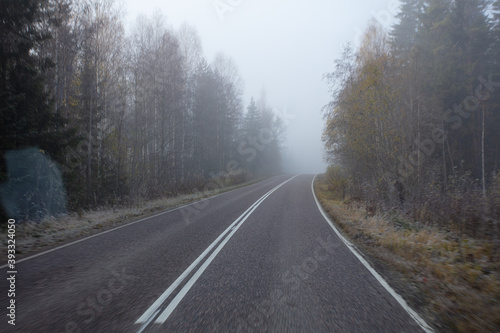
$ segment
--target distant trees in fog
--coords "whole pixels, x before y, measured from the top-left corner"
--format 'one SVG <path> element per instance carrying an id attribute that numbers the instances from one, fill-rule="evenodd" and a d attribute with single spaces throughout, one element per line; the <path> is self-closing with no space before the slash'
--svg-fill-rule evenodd
<path id="1" fill-rule="evenodd" d="M 265 173 L 279 171 L 281 126 L 279 120 L 263 102 L 258 116 L 246 114 L 243 98 L 243 84 L 237 68 L 231 58 L 219 53 L 210 64 L 203 57 L 200 38 L 194 28 L 184 25 L 176 30 L 170 29 L 161 13 L 149 17 L 139 16 L 129 35 L 125 33 L 122 13 L 114 0 L 47 0 L 5 1 L 1 0 L 1 49 L 0 115 L 2 159 L 7 151 L 28 147 L 38 147 L 61 166 L 71 209 L 130 202 L 194 189 L 202 186 L 212 177 L 223 177 L 226 184 Z M 3 162 L 0 169 L 0 181 L 8 181 L 7 165 Z M 255 113 L 255 101 L 247 109 Z"/>

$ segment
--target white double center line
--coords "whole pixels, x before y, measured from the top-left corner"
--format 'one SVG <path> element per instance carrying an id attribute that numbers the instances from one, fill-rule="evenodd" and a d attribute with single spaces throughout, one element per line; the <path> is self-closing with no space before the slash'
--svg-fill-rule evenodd
<path id="1" fill-rule="evenodd" d="M 160 315 L 156 318 L 155 323 L 160 324 L 164 323 L 190 289 L 217 255 L 234 234 L 253 212 L 266 198 L 279 188 L 296 177 L 295 176 L 280 184 L 265 194 L 253 204 L 228 227 L 178 278 L 174 282 L 145 312 L 134 324 L 143 324 L 137 333 L 141 332 L 153 321 L 160 311 L 160 307 L 172 293 L 220 241 L 224 239 L 208 258 L 194 274 L 170 303 Z"/>

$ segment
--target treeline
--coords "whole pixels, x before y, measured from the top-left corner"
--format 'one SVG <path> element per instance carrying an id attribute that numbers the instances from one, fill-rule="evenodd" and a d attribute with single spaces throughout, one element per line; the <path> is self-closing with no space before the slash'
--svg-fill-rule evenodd
<path id="1" fill-rule="evenodd" d="M 388 33 L 374 21 L 368 28 L 358 49 L 346 47 L 333 72 L 326 75 L 332 89 L 333 99 L 325 108 L 326 124 L 323 137 L 331 167 L 329 171 L 333 189 L 341 196 L 348 195 L 352 198 L 367 201 L 370 205 L 391 208 L 399 207 L 417 219 L 476 234 L 486 235 L 499 228 L 500 208 L 500 1 L 476 0 L 402 0 L 397 22 Z"/>
<path id="2" fill-rule="evenodd" d="M 14 183 L 21 175 L 9 174 L 4 157 L 7 152 L 28 147 L 36 147 L 57 163 L 62 172 L 70 210 L 129 203 L 201 188 L 210 181 L 226 184 L 237 182 L 265 173 L 277 172 L 280 167 L 280 149 L 281 123 L 262 99 L 257 104 L 252 100 L 245 111 L 242 80 L 232 59 L 220 53 L 210 64 L 204 57 L 200 39 L 195 29 L 185 24 L 176 30 L 168 26 L 164 17 L 158 13 L 150 17 L 139 16 L 130 33 L 125 33 L 122 11 L 113 0 L 30 0 L 22 1 L 0 0 L 0 72 L 0 127 L 1 156 L 0 181 Z M 34 194 L 38 189 L 35 185 L 18 197 L 37 207 L 44 205 L 44 199 Z M 28 168 L 23 174 L 37 172 Z"/>

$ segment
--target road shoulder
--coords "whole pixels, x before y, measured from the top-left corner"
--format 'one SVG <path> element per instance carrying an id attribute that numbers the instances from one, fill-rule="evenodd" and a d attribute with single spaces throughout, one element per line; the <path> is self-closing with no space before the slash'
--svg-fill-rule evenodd
<path id="1" fill-rule="evenodd" d="M 48 218 L 38 223 L 32 222 L 16 223 L 16 259 L 19 260 L 77 241 L 133 223 L 191 204 L 216 197 L 216 196 L 258 183 L 267 179 L 262 178 L 236 185 L 216 188 L 204 191 L 194 190 L 192 193 L 146 201 L 142 201 L 131 207 L 120 207 L 104 208 L 77 213 L 73 212 L 59 217 Z M 0 244 L 0 251 L 5 254 L 7 250 L 7 236 L 8 228 L 3 228 L 0 232 L 3 241 Z M 0 265 L 6 264 L 6 258 L 4 258 Z"/>
<path id="2" fill-rule="evenodd" d="M 453 235 L 386 213 L 374 213 L 362 203 L 347 200 L 341 201 L 333 198 L 323 177 L 318 176 L 315 183 L 315 192 L 323 208 L 341 231 L 365 256 L 370 263 L 406 301 L 414 309 L 438 332 L 494 332 L 499 328 L 500 309 L 498 300 L 500 295 L 500 285 L 498 277 L 498 264 L 492 255 L 488 255 L 488 245 L 468 240 L 460 247 Z M 460 260 L 459 256 L 473 258 L 474 262 Z"/>

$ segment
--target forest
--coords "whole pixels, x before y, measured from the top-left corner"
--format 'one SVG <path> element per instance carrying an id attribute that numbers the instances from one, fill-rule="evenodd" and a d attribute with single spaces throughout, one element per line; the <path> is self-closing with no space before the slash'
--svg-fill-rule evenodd
<path id="1" fill-rule="evenodd" d="M 130 29 L 125 28 L 124 16 L 117 2 L 110 0 L 0 0 L 0 184 L 4 211 L 2 215 L 24 220 L 38 220 L 47 215 L 110 206 L 135 204 L 141 201 L 196 190 L 200 191 L 211 182 L 223 186 L 238 183 L 280 171 L 280 152 L 284 131 L 283 123 L 266 103 L 265 98 L 253 99 L 245 106 L 243 81 L 234 60 L 220 52 L 210 63 L 203 55 L 202 42 L 195 28 L 186 23 L 177 29 L 171 28 L 162 13 L 139 17 Z"/>
<path id="2" fill-rule="evenodd" d="M 358 47 L 346 46 L 333 71 L 325 75 L 332 92 L 331 102 L 324 107 L 325 126 L 323 138 L 330 167 L 327 173 L 331 188 L 341 200 L 364 201 L 372 212 L 397 210 L 405 212 L 411 218 L 473 236 L 497 239 L 500 223 L 500 1 L 476 0 L 402 0 L 397 22 L 387 31 L 375 21 L 371 22 Z"/>

